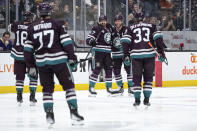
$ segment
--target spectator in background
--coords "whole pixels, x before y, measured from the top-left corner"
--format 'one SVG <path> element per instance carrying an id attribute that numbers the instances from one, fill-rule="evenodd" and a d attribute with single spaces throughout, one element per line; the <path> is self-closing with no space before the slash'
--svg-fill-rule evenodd
<path id="1" fill-rule="evenodd" d="M 0 51 L 6 51 L 11 50 L 12 46 L 12 41 L 10 39 L 10 33 L 9 32 L 5 32 L 4 31 L 3 36 L 0 40 Z"/>
<path id="2" fill-rule="evenodd" d="M 69 27 L 68 25 L 69 28 L 68 29 L 73 27 L 73 16 L 71 10 L 70 12 L 70 7 L 66 4 L 64 7 L 64 14 L 66 20 L 67 20 Z"/>
<path id="3" fill-rule="evenodd" d="M 131 12 L 128 16 L 128 23 L 130 27 L 132 24 L 134 24 L 135 20 L 134 16 Z"/>
<path id="4" fill-rule="evenodd" d="M 158 0 L 143 0 L 144 2 L 144 15 L 149 17 L 154 16 L 158 16 L 160 13 L 160 9 L 159 11 L 160 7 L 160 1 Z"/>
<path id="5" fill-rule="evenodd" d="M 180 9 L 178 9 L 175 14 L 174 19 L 174 23 L 176 30 L 183 30 L 183 17 Z"/>
<path id="6" fill-rule="evenodd" d="M 160 25 L 160 30 L 163 31 L 176 31 L 176 28 L 173 21 L 173 18 L 169 17 L 169 18 L 165 15 L 161 17 L 163 18 L 162 19 Z"/>
<path id="7" fill-rule="evenodd" d="M 128 6 L 129 11 L 129 15 L 131 13 L 133 13 L 134 0 L 129 0 L 129 6 L 128 4 L 129 8 Z"/>
<path id="8" fill-rule="evenodd" d="M 16 19 L 16 0 L 11 0 L 10 3 L 10 23 L 13 23 Z M 24 8 L 25 3 L 24 2 L 26 1 L 22 0 L 18 0 L 18 4 L 19 14 L 18 18 L 20 22 L 21 21 L 23 20 L 23 13 L 25 10 L 25 6 Z"/>

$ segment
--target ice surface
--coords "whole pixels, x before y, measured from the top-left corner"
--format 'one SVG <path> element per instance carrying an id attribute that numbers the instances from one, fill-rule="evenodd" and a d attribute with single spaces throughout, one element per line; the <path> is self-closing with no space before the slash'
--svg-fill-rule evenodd
<path id="1" fill-rule="evenodd" d="M 132 105 L 134 101 L 134 97 L 129 97 L 126 89 L 124 95 L 125 96 L 112 97 L 108 97 L 106 90 L 97 90 L 98 94 L 97 97 L 88 97 L 88 91 L 77 91 L 77 95 L 79 107 L 79 113 L 84 116 L 85 120 L 85 126 L 72 127 L 68 107 L 65 98 L 65 92 L 54 92 L 54 111 L 56 123 L 52 126 L 47 125 L 45 118 L 45 114 L 43 110 L 42 99 L 42 93 L 37 93 L 36 97 L 38 101 L 37 105 L 33 107 L 29 105 L 29 93 L 23 94 L 23 103 L 21 107 L 18 107 L 16 100 L 16 94 L 0 94 L 0 131 L 46 131 L 50 130 L 55 131 L 197 131 L 197 87 L 177 87 L 175 88 L 153 88 L 153 92 L 152 96 L 150 100 L 152 106 L 147 109 L 146 110 L 142 103 L 137 111 Z"/>

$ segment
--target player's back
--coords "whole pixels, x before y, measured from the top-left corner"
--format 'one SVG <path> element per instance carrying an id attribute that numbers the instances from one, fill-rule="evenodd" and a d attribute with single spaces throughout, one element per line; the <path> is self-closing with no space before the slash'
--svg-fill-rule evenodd
<path id="1" fill-rule="evenodd" d="M 11 55 L 14 59 L 19 60 L 24 60 L 24 45 L 27 38 L 27 31 L 29 24 L 19 23 L 21 22 L 16 22 L 12 24 L 11 25 L 11 30 L 15 35 L 15 40 L 11 51 Z"/>
<path id="2" fill-rule="evenodd" d="M 39 20 L 32 23 L 28 30 L 28 41 L 27 39 L 26 43 L 32 43 L 33 47 L 35 51 L 36 62 L 37 66 L 52 65 L 66 62 L 67 58 L 67 54 L 66 53 L 63 49 L 60 41 L 61 41 L 60 35 L 64 35 L 61 37 L 68 37 L 70 36 L 66 33 L 67 34 L 61 34 L 61 29 L 63 25 L 59 22 L 53 19 L 47 19 L 43 20 Z M 32 47 L 28 48 L 31 49 L 31 48 Z"/>
<path id="3" fill-rule="evenodd" d="M 140 22 L 142 23 L 133 24 L 135 25 L 130 26 L 131 43 L 131 57 L 134 58 L 140 58 L 155 57 L 155 53 L 154 49 L 152 49 L 148 43 L 148 42 L 153 40 L 153 35 L 156 30 L 156 26 L 152 24 L 146 23 Z"/>

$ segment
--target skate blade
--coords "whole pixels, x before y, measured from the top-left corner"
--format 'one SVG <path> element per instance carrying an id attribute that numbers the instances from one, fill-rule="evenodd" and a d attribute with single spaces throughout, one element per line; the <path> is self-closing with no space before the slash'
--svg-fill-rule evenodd
<path id="1" fill-rule="evenodd" d="M 48 120 L 47 118 L 47 124 L 52 125 L 56 122 L 55 121 L 49 118 Z"/>
<path id="2" fill-rule="evenodd" d="M 30 102 L 30 106 L 35 106 L 36 104 L 36 102 Z"/>
<path id="3" fill-rule="evenodd" d="M 22 106 L 22 102 L 17 102 L 17 104 L 19 107 Z"/>
<path id="4" fill-rule="evenodd" d="M 72 120 L 72 126 L 83 126 L 84 125 L 84 121 L 83 120 L 79 121 L 75 120 Z"/>

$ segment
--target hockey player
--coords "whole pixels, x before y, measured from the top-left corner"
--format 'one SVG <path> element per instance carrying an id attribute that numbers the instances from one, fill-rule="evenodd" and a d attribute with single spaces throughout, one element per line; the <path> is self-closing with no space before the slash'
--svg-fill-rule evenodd
<path id="1" fill-rule="evenodd" d="M 89 77 L 89 89 L 90 95 L 97 95 L 97 93 L 95 90 L 95 84 L 98 78 L 98 76 L 102 68 L 104 68 L 105 72 L 105 83 L 107 90 L 108 93 L 111 94 L 115 94 L 119 92 L 112 89 L 112 65 L 111 50 L 112 42 L 111 44 L 112 36 L 112 27 L 111 25 L 107 23 L 107 18 L 105 15 L 101 15 L 99 18 L 99 23 L 95 26 L 92 29 L 91 33 L 89 34 L 87 39 L 86 42 L 88 45 L 92 46 L 92 57 L 94 58 L 93 61 L 93 69 L 92 73 Z"/>
<path id="2" fill-rule="evenodd" d="M 122 39 L 121 38 L 121 43 L 123 47 L 124 53 L 124 57 L 126 61 L 129 61 L 129 56 L 132 60 L 132 64 L 133 80 L 133 89 L 134 93 L 135 101 L 133 105 L 135 106 L 139 106 L 141 102 L 140 100 L 141 96 L 141 87 L 142 75 L 144 81 L 143 86 L 144 102 L 143 100 L 144 105 L 149 106 L 150 106 L 149 98 L 150 98 L 152 91 L 153 72 L 154 70 L 156 52 L 154 50 L 148 43 L 148 42 L 153 41 L 155 41 L 157 48 L 158 51 L 160 55 L 159 60 L 163 61 L 165 57 L 164 48 L 165 46 L 163 42 L 162 33 L 159 31 L 157 31 L 156 26 L 152 24 L 146 23 L 143 22 L 143 16 L 138 14 L 136 24 L 130 26 L 128 31 L 126 31 Z M 130 55 L 129 52 L 129 48 L 130 50 Z"/>
<path id="3" fill-rule="evenodd" d="M 51 14 L 52 8 L 49 3 L 40 3 L 38 7 L 39 14 L 41 19 L 36 21 L 32 23 L 28 29 L 28 37 L 24 47 L 25 61 L 29 70 L 28 71 L 29 75 L 33 77 L 35 76 L 36 72 L 35 66 L 33 61 L 34 57 L 34 52 L 35 54 L 36 64 L 38 68 L 40 79 L 41 84 L 43 87 L 43 102 L 44 110 L 46 113 L 46 119 L 49 124 L 54 124 L 55 122 L 54 114 L 53 109 L 53 103 L 54 81 L 54 74 L 55 74 L 63 88 L 65 92 L 65 96 L 68 106 L 70 110 L 71 120 L 73 120 L 74 124 L 80 124 L 85 119 L 78 114 L 78 108 L 76 95 L 74 87 L 74 82 L 71 70 L 77 61 L 77 57 L 74 53 L 74 49 L 72 41 L 63 24 L 56 20 L 51 18 Z"/>
<path id="4" fill-rule="evenodd" d="M 120 39 L 123 37 L 123 33 L 127 30 L 127 27 L 123 25 L 123 16 L 121 15 L 116 15 L 114 20 L 115 26 L 113 28 L 113 34 L 114 32 L 112 39 L 113 37 L 112 52 L 113 66 L 113 70 L 115 77 L 116 82 L 119 88 L 121 93 L 125 92 L 124 91 L 123 84 L 122 80 L 121 69 L 123 62 L 123 55 L 124 57 L 122 45 L 120 43 Z M 133 86 L 131 70 L 130 62 L 128 63 L 124 63 L 124 69 L 125 69 L 127 73 L 128 89 L 128 93 L 131 94 L 132 92 L 132 86 Z"/>
<path id="5" fill-rule="evenodd" d="M 23 102 L 23 98 L 22 98 L 24 82 L 26 71 L 26 65 L 24 59 L 24 47 L 25 41 L 27 38 L 27 31 L 28 27 L 31 23 L 34 15 L 30 12 L 25 12 L 24 15 L 24 22 L 16 22 L 10 25 L 11 31 L 14 32 L 15 36 L 15 41 L 11 51 L 11 57 L 15 58 L 14 59 L 14 73 L 16 76 L 16 85 L 17 97 L 17 101 L 19 104 L 19 105 Z M 32 79 L 30 78 L 29 88 L 30 90 L 30 97 L 29 99 L 31 103 L 30 105 L 36 105 L 34 104 L 38 101 L 35 99 L 35 95 L 37 86 L 37 76 L 36 79 Z"/>

